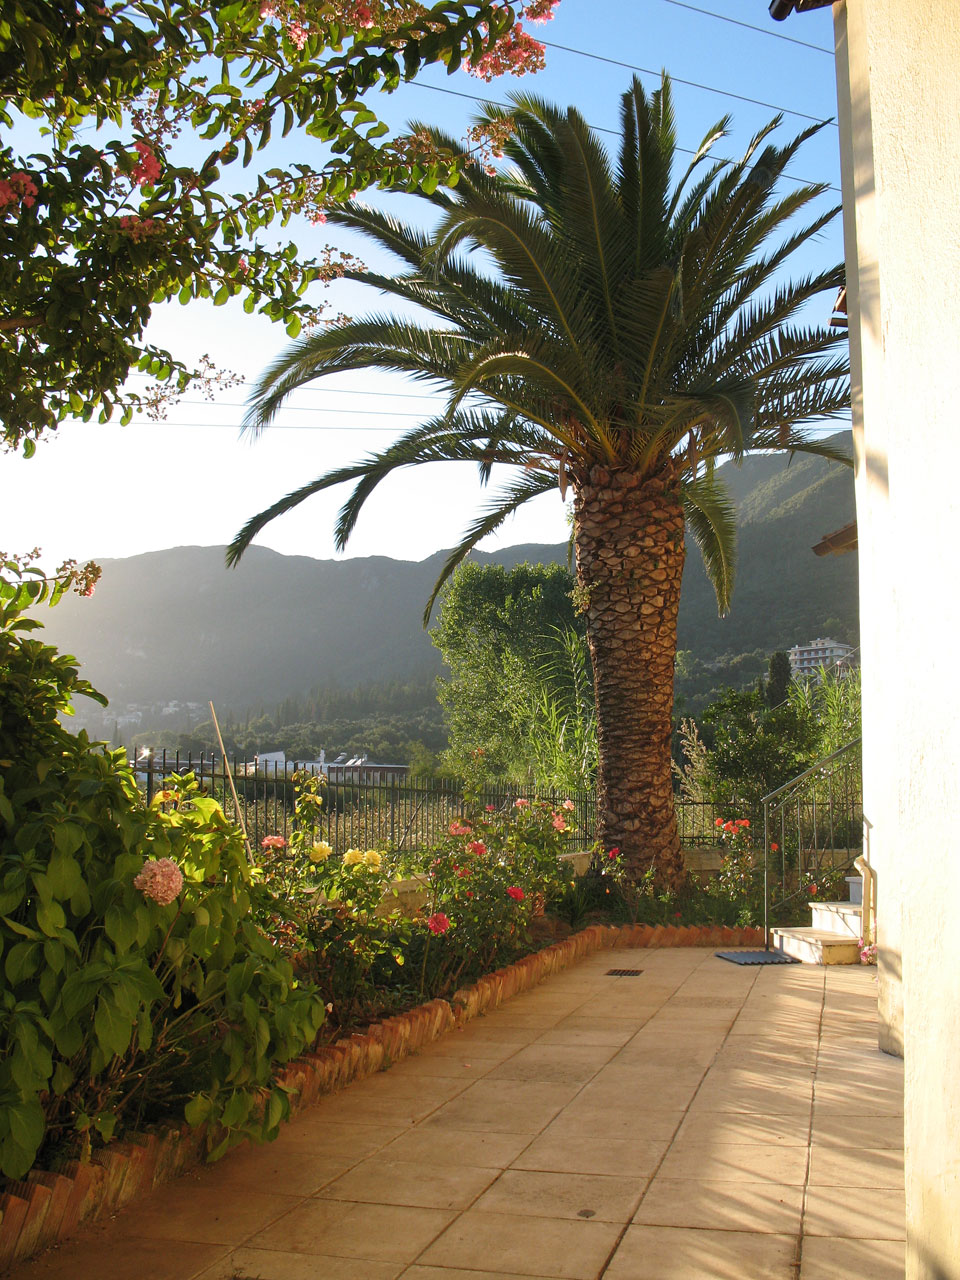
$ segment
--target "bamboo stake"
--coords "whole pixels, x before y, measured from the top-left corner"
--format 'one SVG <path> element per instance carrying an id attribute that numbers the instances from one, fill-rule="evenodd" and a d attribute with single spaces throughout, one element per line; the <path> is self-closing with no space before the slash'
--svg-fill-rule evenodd
<path id="1" fill-rule="evenodd" d="M 240 807 L 232 770 L 228 769 L 227 755 L 213 702 L 209 701 L 209 705 L 216 734 L 224 763 L 224 771 L 227 775 L 234 801 L 236 818 L 242 830 L 249 863 L 254 861 L 247 831 Z"/>

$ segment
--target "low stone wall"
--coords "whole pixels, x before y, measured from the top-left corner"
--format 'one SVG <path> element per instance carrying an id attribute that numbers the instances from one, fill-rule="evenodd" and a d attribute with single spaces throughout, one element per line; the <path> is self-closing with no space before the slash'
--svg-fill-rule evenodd
<path id="1" fill-rule="evenodd" d="M 450 1001 L 437 999 L 371 1026 L 366 1033 L 353 1035 L 306 1054 L 278 1070 L 276 1081 L 293 1091 L 292 1114 L 325 1096 L 415 1053 L 452 1028 L 458 1027 L 597 951 L 614 948 L 700 946 L 755 946 L 763 942 L 762 930 L 752 928 L 595 925 L 501 969 L 454 993 Z M 95 1153 L 90 1163 L 67 1162 L 53 1171 L 33 1171 L 0 1196 L 0 1271 L 70 1236 L 80 1224 L 114 1212 L 144 1193 L 199 1164 L 204 1156 L 206 1130 L 182 1124 L 159 1131 L 135 1135 Z"/>

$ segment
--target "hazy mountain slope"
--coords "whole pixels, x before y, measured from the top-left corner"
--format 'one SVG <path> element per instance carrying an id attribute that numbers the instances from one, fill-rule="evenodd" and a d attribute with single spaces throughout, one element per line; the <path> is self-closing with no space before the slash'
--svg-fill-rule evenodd
<path id="1" fill-rule="evenodd" d="M 79 657 L 90 680 L 116 702 L 205 701 L 236 707 L 272 702 L 319 685 L 353 685 L 427 675 L 439 670 L 439 659 L 421 625 L 422 610 L 446 553 L 440 552 L 420 563 L 376 557 L 329 562 L 252 547 L 237 570 L 224 569 L 223 548 L 181 547 L 103 562 L 104 576 L 92 601 L 70 596 L 54 612 L 42 612 L 49 640 Z M 740 511 L 740 556 L 733 611 L 722 621 L 695 548 L 690 548 L 680 610 L 680 646 L 707 660 L 717 654 L 786 646 L 819 633 L 829 617 L 855 632 L 857 615 L 857 556 L 818 558 L 809 550 L 816 540 L 854 518 L 852 474 L 846 468 L 808 457 L 787 466 L 779 459 L 764 457 L 722 468 Z M 482 562 L 566 561 L 567 546 L 525 545 L 475 557 Z"/>

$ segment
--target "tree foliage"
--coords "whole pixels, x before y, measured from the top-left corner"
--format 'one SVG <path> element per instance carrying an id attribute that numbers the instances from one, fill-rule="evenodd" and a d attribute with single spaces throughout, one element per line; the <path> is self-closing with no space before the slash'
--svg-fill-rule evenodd
<path id="1" fill-rule="evenodd" d="M 589 676 L 569 661 L 567 635 L 582 637 L 583 627 L 571 600 L 573 577 L 565 567 L 523 564 L 512 568 L 466 562 L 456 572 L 442 595 L 438 621 L 430 633 L 451 674 L 439 681 L 439 698 L 444 710 L 449 739 L 446 761 L 461 776 L 476 783 L 496 778 L 527 779 L 552 786 L 539 764 L 530 738 L 539 732 L 545 765 L 548 757 L 549 721 L 552 716 L 565 717 L 574 706 L 580 710 L 593 699 Z"/>
<path id="2" fill-rule="evenodd" d="M 792 681 L 792 673 L 789 658 L 786 652 L 782 650 L 777 650 L 770 656 L 766 689 L 766 697 L 768 706 L 772 708 L 779 706 L 787 699 Z"/>
<path id="3" fill-rule="evenodd" d="M 542 16 L 543 0 L 514 9 L 498 0 L 442 0 L 430 6 L 405 0 L 214 0 L 73 0 L 65 5 L 38 0 L 5 1 L 0 10 L 0 129 L 30 135 L 25 116 L 46 135 L 40 149 L 24 156 L 9 135 L 0 144 L 0 414 L 5 444 L 32 453 L 35 439 L 68 416 L 109 418 L 120 401 L 126 418 L 136 406 L 152 407 L 154 398 L 120 392 L 132 368 L 183 389 L 196 371 L 141 339 L 153 307 L 164 300 L 243 298 L 244 309 L 283 322 L 292 337 L 316 311 L 307 286 L 338 273 L 344 264 L 329 254 L 302 258 L 294 244 L 265 243 L 260 234 L 302 212 L 322 222 L 325 206 L 371 184 L 429 191 L 456 177 L 462 145 L 439 149 L 420 138 L 385 140 L 386 126 L 363 100 L 369 89 L 391 89 L 434 62 L 454 71 L 466 56 L 483 74 L 483 59 L 500 49 L 508 67 L 536 44 L 518 28 L 517 15 Z M 271 161 L 270 139 L 297 136 L 300 156 L 326 144 L 321 163 Z"/>

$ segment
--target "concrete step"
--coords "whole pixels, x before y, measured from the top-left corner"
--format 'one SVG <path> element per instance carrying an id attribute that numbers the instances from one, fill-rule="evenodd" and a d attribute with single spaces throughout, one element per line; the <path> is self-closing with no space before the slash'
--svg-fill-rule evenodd
<path id="1" fill-rule="evenodd" d="M 772 929 L 772 944 L 774 948 L 805 963 L 817 965 L 860 964 L 860 958 L 858 940 L 826 930 L 809 927 L 790 927 Z"/>
<path id="2" fill-rule="evenodd" d="M 862 906 L 848 901 L 840 902 L 810 901 L 809 905 L 812 915 L 811 925 L 814 929 L 837 933 L 843 937 L 858 940 L 862 935 Z"/>

